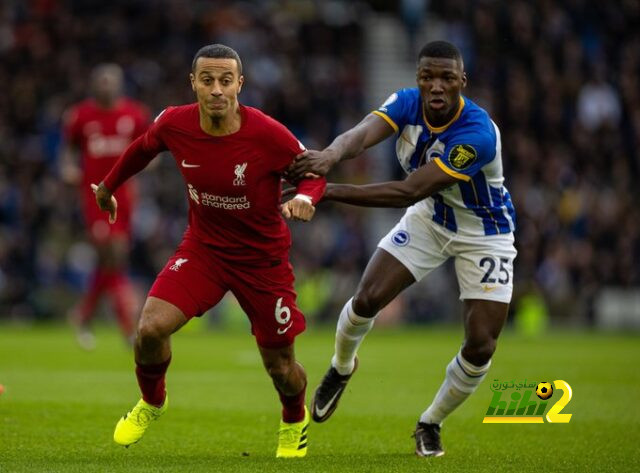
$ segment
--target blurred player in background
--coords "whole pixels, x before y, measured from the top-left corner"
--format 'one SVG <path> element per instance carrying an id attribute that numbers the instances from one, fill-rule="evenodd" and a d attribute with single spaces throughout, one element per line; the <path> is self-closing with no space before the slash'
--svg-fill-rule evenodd
<path id="1" fill-rule="evenodd" d="M 309 151 L 289 171 L 292 179 L 310 172 L 323 175 L 339 160 L 351 158 L 395 133 L 397 158 L 408 175 L 407 180 L 359 186 L 328 184 L 325 199 L 365 206 L 386 207 L 408 207 L 404 217 L 380 242 L 365 271 L 353 298 L 346 303 L 338 319 L 334 354 L 330 367 L 314 395 L 311 412 L 315 421 L 324 422 L 333 413 L 349 379 L 357 367 L 357 349 L 374 322 L 377 313 L 405 289 L 453 257 L 464 308 L 465 339 L 461 348 L 446 368 L 446 377 L 432 403 L 420 417 L 415 430 L 416 454 L 420 456 L 440 456 L 444 454 L 440 439 L 442 421 L 475 390 L 488 372 L 499 334 L 506 320 L 512 293 L 513 262 L 517 253 L 514 244 L 515 214 L 508 191 L 503 185 L 500 133 L 487 112 L 460 94 L 467 81 L 460 51 L 450 43 L 439 41 L 426 44 L 418 56 L 417 87 L 394 92 L 383 105 L 353 128 L 337 137 L 323 152 Z"/>
<path id="2" fill-rule="evenodd" d="M 83 348 L 92 349 L 96 343 L 89 325 L 101 297 L 104 293 L 111 298 L 120 328 L 126 339 L 132 343 L 134 331 L 134 320 L 137 309 L 135 295 L 126 271 L 130 242 L 130 224 L 133 196 L 132 183 L 121 187 L 116 195 L 119 205 L 119 221 L 110 227 L 104 213 L 97 209 L 90 183 L 101 181 L 130 143 L 147 129 L 150 114 L 143 105 L 122 95 L 123 83 L 123 72 L 117 64 L 100 64 L 91 72 L 90 82 L 93 96 L 71 107 L 65 114 L 64 129 L 65 142 L 60 157 L 62 178 L 66 183 L 79 186 L 84 217 L 89 239 L 97 252 L 97 264 L 88 289 L 80 302 L 71 312 L 71 319 L 77 329 L 78 340 Z"/>
<path id="3" fill-rule="evenodd" d="M 168 403 L 165 387 L 165 375 L 171 359 L 170 336 L 195 316 L 201 316 L 220 301 L 228 290 L 234 294 L 249 318 L 265 368 L 271 377 L 282 403 L 282 412 L 276 457 L 305 457 L 307 450 L 307 428 L 311 417 L 305 406 L 306 372 L 295 359 L 294 338 L 305 329 L 305 320 L 297 306 L 293 272 L 289 262 L 290 232 L 280 213 L 281 176 L 304 147 L 283 125 L 256 109 L 239 104 L 238 96 L 244 81 L 241 61 L 235 50 L 223 45 L 208 45 L 199 50 L 192 63 L 191 84 L 198 103 L 164 109 L 145 134 L 133 142 L 99 186 L 94 186 L 99 207 L 109 211 L 111 221 L 116 221 L 116 206 L 112 194 L 129 178 L 141 170 L 161 151 L 170 150 L 184 179 L 189 205 L 189 223 L 178 249 L 155 280 L 141 314 L 134 346 L 137 378 L 143 399 L 117 423 L 113 440 L 127 447 L 140 439 L 150 423 L 166 411 Z M 281 207 L 284 217 L 306 221 L 312 218 L 315 210 L 313 204 L 322 196 L 326 182 L 322 179 L 301 179 L 294 198 Z"/>

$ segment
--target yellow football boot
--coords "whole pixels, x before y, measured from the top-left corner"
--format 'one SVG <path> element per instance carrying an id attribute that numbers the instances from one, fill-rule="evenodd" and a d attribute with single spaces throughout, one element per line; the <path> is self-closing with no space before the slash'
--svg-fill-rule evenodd
<path id="1" fill-rule="evenodd" d="M 118 422 L 115 429 L 113 437 L 115 442 L 126 447 L 139 441 L 145 432 L 151 422 L 159 418 L 167 410 L 168 402 L 168 395 L 161 407 L 156 407 L 147 403 L 141 398 L 133 409 L 122 417 Z"/>
<path id="2" fill-rule="evenodd" d="M 303 420 L 296 423 L 286 423 L 281 420 L 278 435 L 278 446 L 276 454 L 276 458 L 297 458 L 306 456 L 307 450 L 307 430 L 310 423 L 310 415 L 305 405 L 305 412 Z"/>

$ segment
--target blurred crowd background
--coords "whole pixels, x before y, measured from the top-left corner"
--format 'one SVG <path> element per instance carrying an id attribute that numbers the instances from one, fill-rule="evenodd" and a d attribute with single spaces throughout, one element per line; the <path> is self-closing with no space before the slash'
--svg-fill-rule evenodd
<path id="1" fill-rule="evenodd" d="M 168 105 L 193 102 L 188 76 L 193 55 L 202 45 L 220 42 L 236 48 L 243 60 L 246 80 L 240 102 L 260 108 L 288 126 L 308 148 L 321 148 L 380 104 L 367 91 L 381 64 L 366 64 L 371 54 L 371 18 L 386 17 L 406 40 L 396 54 L 412 68 L 421 44 L 428 39 L 447 39 L 461 48 L 470 84 L 464 94 L 488 110 L 501 129 L 505 175 L 517 212 L 514 316 L 535 319 L 548 314 L 559 323 L 593 324 L 597 299 L 604 289 L 635 290 L 640 284 L 640 213 L 633 191 L 640 164 L 640 1 L 590 2 L 586 0 L 494 1 L 433 0 L 373 1 L 299 1 L 61 0 L 6 0 L 0 3 L 0 306 L 0 319 L 61 319 L 84 288 L 95 258 L 85 236 L 77 191 L 58 179 L 63 110 L 88 94 L 90 70 L 104 61 L 119 63 L 125 70 L 127 95 L 141 100 L 156 114 Z M 351 294 L 378 240 L 402 213 L 322 204 L 311 224 L 293 224 L 293 260 L 301 306 L 311 320 L 334 322 L 340 308 Z M 171 157 L 162 156 L 137 179 L 138 200 L 130 271 L 143 295 L 176 246 L 186 225 L 185 187 Z M 404 294 L 387 309 L 383 321 L 431 321 L 458 320 L 457 282 L 449 265 Z M 340 164 L 329 179 L 360 183 L 402 177 L 391 143 L 368 156 Z M 404 78 L 386 93 L 412 84 Z"/>

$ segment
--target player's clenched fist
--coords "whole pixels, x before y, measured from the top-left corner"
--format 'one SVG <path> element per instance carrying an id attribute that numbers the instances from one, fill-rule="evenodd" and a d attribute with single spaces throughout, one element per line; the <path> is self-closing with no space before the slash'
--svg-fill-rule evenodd
<path id="1" fill-rule="evenodd" d="M 101 210 L 109 212 L 109 223 L 112 224 L 116 222 L 117 216 L 117 200 L 101 181 L 100 185 L 91 184 L 91 187 L 96 197 L 96 201 L 98 206 Z"/>
<path id="2" fill-rule="evenodd" d="M 313 206 L 309 197 L 299 195 L 283 204 L 282 207 L 282 215 L 287 219 L 306 221 L 310 221 L 315 212 L 315 207 Z"/>

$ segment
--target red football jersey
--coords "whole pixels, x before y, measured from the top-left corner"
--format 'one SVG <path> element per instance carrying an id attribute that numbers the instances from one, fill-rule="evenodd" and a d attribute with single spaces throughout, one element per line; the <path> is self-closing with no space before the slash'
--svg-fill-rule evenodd
<path id="1" fill-rule="evenodd" d="M 98 221 L 106 221 L 106 215 L 98 209 L 90 184 L 101 182 L 120 156 L 133 140 L 142 134 L 148 127 L 150 115 L 146 107 L 138 102 L 127 98 L 119 98 L 112 108 L 104 109 L 93 99 L 87 99 L 75 105 L 65 115 L 64 133 L 66 140 L 80 149 L 80 166 L 83 172 L 81 188 L 83 198 L 85 221 L 90 228 Z M 123 186 L 116 195 L 119 205 L 118 209 L 120 230 L 127 232 L 131 210 L 132 188 Z"/>
<path id="2" fill-rule="evenodd" d="M 87 99 L 73 106 L 66 115 L 65 120 L 64 133 L 67 141 L 76 145 L 81 150 L 81 167 L 83 171 L 83 179 L 85 183 L 99 183 L 106 175 L 131 142 L 146 130 L 150 118 L 148 109 L 134 100 L 120 97 L 113 108 L 105 109 L 99 106 L 95 99 Z"/>
<path id="3" fill-rule="evenodd" d="M 220 252 L 220 256 L 241 261 L 251 261 L 285 257 L 290 246 L 289 229 L 280 213 L 281 175 L 304 148 L 288 129 L 278 122 L 255 108 L 240 106 L 242 124 L 238 132 L 217 138 L 206 133 L 200 128 L 198 104 L 165 108 L 146 133 L 135 142 L 105 179 L 105 186 L 112 191 L 127 178 L 140 170 L 158 153 L 165 150 L 170 150 L 186 183 L 189 205 L 189 224 L 184 239 L 195 238 Z M 324 179 L 305 179 L 298 186 L 299 191 L 312 195 L 316 200 L 321 197 L 326 183 Z"/>

